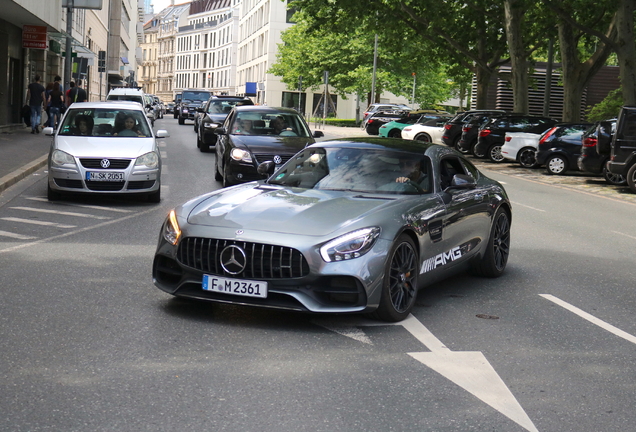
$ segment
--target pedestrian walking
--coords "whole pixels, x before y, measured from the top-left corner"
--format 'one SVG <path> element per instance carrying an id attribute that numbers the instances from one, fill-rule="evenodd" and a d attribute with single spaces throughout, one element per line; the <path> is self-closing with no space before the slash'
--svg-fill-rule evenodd
<path id="1" fill-rule="evenodd" d="M 46 127 L 50 126 L 51 115 L 50 110 L 50 95 L 53 90 L 53 82 L 51 82 L 46 85 L 45 92 L 46 102 L 47 100 L 46 109 L 47 118 L 44 123 L 44 127 Z"/>
<path id="2" fill-rule="evenodd" d="M 81 87 L 82 83 L 81 80 L 77 80 L 74 87 L 70 90 L 69 96 L 71 103 L 78 102 L 85 102 L 87 99 L 87 94 L 85 90 Z"/>
<path id="3" fill-rule="evenodd" d="M 49 126 L 55 128 L 61 117 L 61 110 L 64 104 L 64 97 L 63 93 L 60 89 L 59 83 L 55 82 L 53 86 L 53 89 L 50 94 L 48 100 L 50 107 L 50 121 Z"/>
<path id="4" fill-rule="evenodd" d="M 69 89 L 66 90 L 65 95 L 65 103 L 66 107 L 70 106 L 72 102 L 70 98 L 70 94 L 71 90 L 73 90 L 75 86 L 75 84 L 72 80 L 69 84 Z"/>
<path id="5" fill-rule="evenodd" d="M 31 110 L 31 122 L 32 134 L 39 133 L 40 129 L 41 117 L 42 109 L 46 107 L 46 102 L 45 89 L 40 82 L 40 76 L 35 74 L 34 81 L 28 85 L 27 92 L 27 102 Z"/>

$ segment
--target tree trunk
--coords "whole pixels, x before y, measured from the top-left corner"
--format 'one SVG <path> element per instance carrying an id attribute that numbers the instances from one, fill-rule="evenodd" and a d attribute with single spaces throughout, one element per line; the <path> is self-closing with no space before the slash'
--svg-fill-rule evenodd
<path id="1" fill-rule="evenodd" d="M 511 80 L 513 95 L 513 111 L 516 113 L 528 114 L 529 110 L 528 89 L 528 74 L 527 59 L 524 46 L 522 32 L 523 27 L 522 23 L 525 11 L 521 0 L 504 0 L 505 20 L 505 27 L 507 40 L 511 62 Z"/>
<path id="2" fill-rule="evenodd" d="M 477 68 L 476 73 L 477 88 L 476 97 L 476 109 L 487 109 L 487 98 L 490 81 L 493 72 L 482 68 Z"/>
<path id="3" fill-rule="evenodd" d="M 632 106 L 636 106 L 636 49 L 634 35 L 634 13 L 635 9 L 634 0 L 620 0 L 618 10 L 617 27 L 618 37 L 616 49 L 620 68 L 620 75 L 622 87 L 623 101 L 624 105 Z"/>

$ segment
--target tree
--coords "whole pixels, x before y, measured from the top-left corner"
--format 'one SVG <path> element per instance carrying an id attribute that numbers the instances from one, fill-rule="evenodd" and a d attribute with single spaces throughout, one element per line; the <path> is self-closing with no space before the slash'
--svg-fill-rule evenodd
<path id="1" fill-rule="evenodd" d="M 616 51 L 619 62 L 622 88 L 623 104 L 630 106 L 636 106 L 636 52 L 634 30 L 634 17 L 635 7 L 634 0 L 620 0 L 618 7 L 617 36 Z"/>

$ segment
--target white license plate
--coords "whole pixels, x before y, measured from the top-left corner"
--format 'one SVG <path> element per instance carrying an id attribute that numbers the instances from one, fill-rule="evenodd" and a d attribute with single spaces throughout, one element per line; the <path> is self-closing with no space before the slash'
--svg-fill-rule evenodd
<path id="1" fill-rule="evenodd" d="M 95 181 L 124 181 L 124 172 L 86 172 L 86 180 Z"/>
<path id="2" fill-rule="evenodd" d="M 203 275 L 203 290 L 235 295 L 251 297 L 266 298 L 267 294 L 268 286 L 267 282 L 220 277 L 211 275 Z"/>

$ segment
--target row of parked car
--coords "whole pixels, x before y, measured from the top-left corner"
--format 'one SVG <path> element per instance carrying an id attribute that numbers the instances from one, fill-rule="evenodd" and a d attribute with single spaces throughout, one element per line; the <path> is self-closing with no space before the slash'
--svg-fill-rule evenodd
<path id="1" fill-rule="evenodd" d="M 612 143 L 623 142 L 632 129 L 636 129 L 636 108 L 624 107 L 620 115 L 625 118 L 621 129 L 620 120 L 612 119 L 594 123 L 580 122 L 564 123 L 548 117 L 512 114 L 502 110 L 472 110 L 459 113 L 454 116 L 440 111 L 404 111 L 397 105 L 391 110 L 371 112 L 366 121 L 366 131 L 371 135 L 409 139 L 448 145 L 462 153 L 489 160 L 495 163 L 506 162 L 516 162 L 526 168 L 544 167 L 549 175 L 563 175 L 572 169 L 602 175 L 608 183 L 615 185 L 629 185 L 636 194 L 636 151 L 633 158 L 625 154 L 620 164 L 612 163 Z M 632 148 L 636 149 L 636 140 L 631 140 Z"/>

